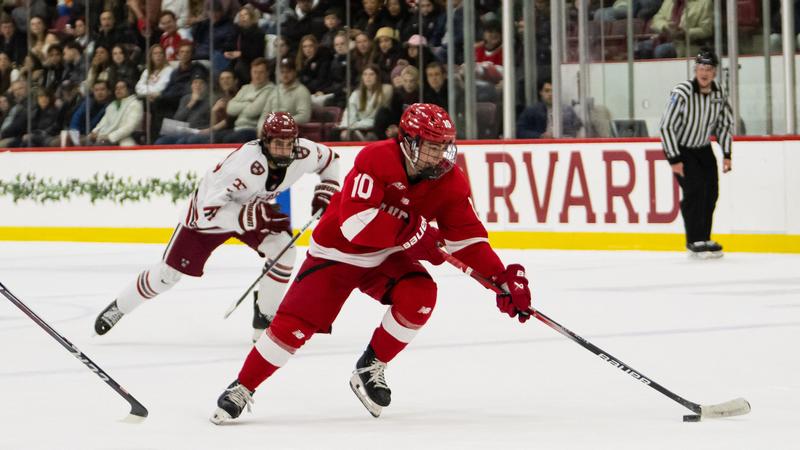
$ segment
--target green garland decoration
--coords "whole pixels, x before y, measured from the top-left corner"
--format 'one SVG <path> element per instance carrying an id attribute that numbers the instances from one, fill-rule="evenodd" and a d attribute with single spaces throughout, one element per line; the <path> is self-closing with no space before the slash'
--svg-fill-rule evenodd
<path id="1" fill-rule="evenodd" d="M 151 178 L 134 180 L 130 177 L 122 178 L 109 173 L 101 174 L 95 173 L 89 181 L 73 178 L 58 180 L 40 178 L 31 172 L 26 175 L 18 174 L 13 181 L 0 180 L 0 196 L 11 196 L 15 204 L 23 200 L 39 203 L 66 201 L 81 196 L 88 196 L 93 204 L 99 200 L 105 200 L 121 204 L 127 202 L 140 202 L 149 200 L 153 197 L 170 197 L 173 203 L 188 197 L 194 190 L 198 181 L 197 175 L 193 172 L 182 173 L 178 171 L 173 178 L 166 180 Z"/>

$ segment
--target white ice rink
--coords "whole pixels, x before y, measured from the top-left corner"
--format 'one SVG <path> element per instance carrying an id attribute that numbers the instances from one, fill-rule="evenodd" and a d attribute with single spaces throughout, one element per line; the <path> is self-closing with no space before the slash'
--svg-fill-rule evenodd
<path id="1" fill-rule="evenodd" d="M 225 309 L 260 272 L 260 260 L 244 246 L 225 246 L 209 260 L 204 279 L 184 278 L 177 287 L 127 316 L 105 337 L 92 337 L 93 318 L 142 268 L 160 260 L 162 245 L 0 242 L 0 281 L 89 356 L 150 409 L 150 417 L 140 426 L 116 422 L 127 414 L 128 404 L 9 302 L 0 297 L 0 449 L 529 449 L 800 449 L 800 255 L 730 254 L 718 261 L 690 261 L 680 252 L 502 251 L 504 261 L 525 263 L 533 283 L 534 303 L 544 313 L 676 393 L 698 403 L 719 403 L 742 395 L 753 405 L 751 415 L 685 424 L 680 419 L 689 411 L 652 389 L 641 384 L 534 319 L 523 326 L 496 311 L 493 295 L 448 265 L 431 269 L 439 284 L 439 301 L 433 317 L 409 348 L 390 364 L 386 375 L 393 392 L 393 404 L 374 420 L 350 391 L 347 379 L 386 308 L 358 293 L 347 302 L 330 336 L 318 334 L 282 369 L 258 389 L 254 410 L 233 425 L 218 427 L 208 421 L 218 395 L 235 377 L 250 347 L 251 302 L 246 303 L 228 320 L 221 320 Z"/>

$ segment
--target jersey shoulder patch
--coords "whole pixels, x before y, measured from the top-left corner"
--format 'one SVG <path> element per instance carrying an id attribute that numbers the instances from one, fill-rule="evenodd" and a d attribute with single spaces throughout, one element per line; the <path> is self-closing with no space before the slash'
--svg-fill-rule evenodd
<path id="1" fill-rule="evenodd" d="M 265 173 L 265 169 L 263 165 L 258 161 L 254 161 L 251 165 L 250 168 L 250 172 L 254 175 L 261 175 Z"/>

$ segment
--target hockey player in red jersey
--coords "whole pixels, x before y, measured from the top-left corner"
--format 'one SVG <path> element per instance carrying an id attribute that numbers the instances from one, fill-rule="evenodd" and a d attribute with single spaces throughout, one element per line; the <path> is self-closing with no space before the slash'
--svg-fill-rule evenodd
<path id="1" fill-rule="evenodd" d="M 315 173 L 321 178 L 312 201 L 312 213 L 327 207 L 331 197 L 339 188 L 338 156 L 329 147 L 298 137 L 298 128 L 293 117 L 287 112 L 276 112 L 269 115 L 263 123 L 261 139 L 245 143 L 206 173 L 191 198 L 188 207 L 172 237 L 161 262 L 141 272 L 136 280 L 129 285 L 97 316 L 94 330 L 101 335 L 105 334 L 123 317 L 142 304 L 174 286 L 182 275 L 202 276 L 205 263 L 212 252 L 231 237 L 238 239 L 267 258 L 280 252 L 291 240 L 290 218 L 268 203 L 307 173 Z M 254 342 L 268 325 L 277 310 L 293 270 L 296 253 L 292 246 L 260 281 L 258 295 L 254 303 Z"/>
<path id="2" fill-rule="evenodd" d="M 523 267 L 517 264 L 504 265 L 488 243 L 487 233 L 471 205 L 469 186 L 462 171 L 454 167 L 456 154 L 454 125 L 445 110 L 433 104 L 412 104 L 404 113 L 400 121 L 398 138 L 371 143 L 358 154 L 353 168 L 346 177 L 341 191 L 335 195 L 312 236 L 308 254 L 270 326 L 250 351 L 237 378 L 221 395 L 211 421 L 217 425 L 237 417 L 251 403 L 254 390 L 287 361 L 314 333 L 328 331 L 350 293 L 356 288 L 389 307 L 382 321 L 375 331 L 350 380 L 351 388 L 372 415 L 378 418 L 382 408 L 389 405 L 391 392 L 384 375 L 387 364 L 406 347 L 429 318 L 435 306 L 437 286 L 419 261 L 425 260 L 437 266 L 445 260 L 437 247 L 443 245 L 457 257 L 506 288 L 510 295 L 497 297 L 497 304 L 501 311 L 524 322 L 528 317 L 531 297 Z"/>

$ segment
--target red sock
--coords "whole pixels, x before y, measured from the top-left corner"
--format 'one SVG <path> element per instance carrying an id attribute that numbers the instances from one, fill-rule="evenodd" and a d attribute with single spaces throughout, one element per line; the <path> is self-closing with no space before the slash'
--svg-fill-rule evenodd
<path id="1" fill-rule="evenodd" d="M 238 377 L 239 382 L 252 392 L 279 368 L 264 359 L 254 346 L 246 359 Z"/>

